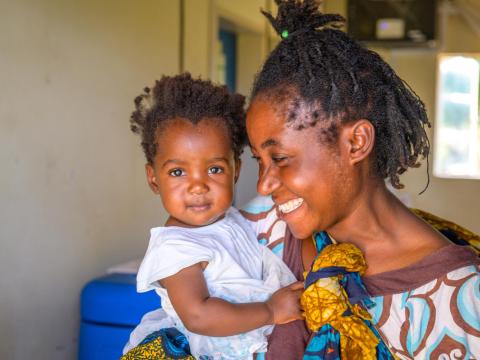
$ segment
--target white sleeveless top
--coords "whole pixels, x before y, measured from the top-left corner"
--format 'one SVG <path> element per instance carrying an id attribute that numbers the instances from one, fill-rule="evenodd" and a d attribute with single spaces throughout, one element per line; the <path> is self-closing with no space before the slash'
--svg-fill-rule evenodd
<path id="1" fill-rule="evenodd" d="M 174 326 L 188 338 L 192 355 L 198 359 L 202 356 L 214 359 L 252 359 L 254 353 L 267 351 L 267 337 L 271 332 L 274 326 L 267 326 L 237 335 L 225 337 L 212 337 L 195 334 L 188 331 L 183 324 L 172 306 L 166 290 L 159 284 L 159 280 L 172 275 L 189 266 L 204 261 L 208 262 L 204 275 L 210 296 L 224 299 L 232 303 L 240 303 L 266 301 L 274 291 L 295 281 L 295 277 L 284 263 L 267 248 L 259 244 L 251 226 L 236 209 L 230 207 L 224 218 L 213 224 L 197 228 L 165 227 L 153 228 L 148 248 L 137 275 L 137 291 L 142 292 L 154 289 L 161 298 L 162 309 L 146 314 L 141 323 L 132 333 L 129 341 L 124 350 L 125 352 L 137 345 L 149 334 L 162 328 Z"/>

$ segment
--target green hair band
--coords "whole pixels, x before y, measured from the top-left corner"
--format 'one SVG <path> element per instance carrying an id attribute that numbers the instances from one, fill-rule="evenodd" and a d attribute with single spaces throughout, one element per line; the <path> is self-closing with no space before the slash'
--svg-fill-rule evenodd
<path id="1" fill-rule="evenodd" d="M 281 37 L 284 39 L 288 38 L 289 34 L 288 30 L 283 30 L 281 33 Z"/>

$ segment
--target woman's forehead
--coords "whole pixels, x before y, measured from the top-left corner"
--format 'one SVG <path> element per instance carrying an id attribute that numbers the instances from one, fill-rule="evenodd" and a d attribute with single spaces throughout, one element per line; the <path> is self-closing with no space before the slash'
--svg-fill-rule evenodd
<path id="1" fill-rule="evenodd" d="M 327 114 L 322 110 L 322 106 L 318 103 L 306 101 L 297 96 L 283 101 L 272 98 L 259 97 L 253 100 L 247 112 L 247 127 L 249 122 L 266 122 L 274 124 L 275 127 L 288 127 L 296 130 L 300 130 L 317 127 L 317 125 L 331 126 L 332 122 L 336 122 L 334 118 Z"/>
<path id="2" fill-rule="evenodd" d="M 275 146 L 281 146 L 291 142 L 313 136 L 313 129 L 296 130 L 283 114 L 276 109 L 273 103 L 262 101 L 258 101 L 252 104 L 247 114 L 247 132 L 249 137 L 250 145 L 258 151 Z"/>
<path id="3" fill-rule="evenodd" d="M 275 103 L 274 103 L 260 99 L 253 101 L 248 110 L 246 119 L 247 125 L 247 130 L 252 127 L 257 128 L 261 128 L 262 130 L 271 129 L 280 129 L 284 128 L 286 124 L 286 120 L 284 116 L 282 116 L 282 112 L 278 111 L 278 108 Z"/>

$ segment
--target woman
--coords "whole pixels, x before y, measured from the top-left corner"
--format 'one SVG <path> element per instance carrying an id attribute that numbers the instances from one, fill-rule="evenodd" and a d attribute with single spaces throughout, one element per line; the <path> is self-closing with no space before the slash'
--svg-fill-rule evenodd
<path id="1" fill-rule="evenodd" d="M 252 152 L 259 165 L 258 193 L 272 197 L 277 218 L 286 222 L 292 235 L 300 241 L 294 242 L 287 233 L 283 256 L 288 265 L 297 264 L 296 274 L 309 268 L 317 253 L 312 237 L 312 233 L 325 232 L 338 243 L 354 245 L 361 250 L 368 265 L 363 280 L 374 306 L 369 310 L 377 329 L 392 353 L 401 358 L 437 358 L 441 357 L 470 358 L 480 355 L 480 281 L 478 256 L 470 249 L 453 244 L 415 215 L 387 190 L 384 179 L 388 179 L 395 188 L 402 188 L 399 175 L 411 167 L 418 167 L 418 159 L 428 157 L 429 143 L 424 128 L 429 125 L 423 103 L 415 94 L 376 53 L 364 48 L 336 28 L 343 19 L 338 15 L 319 14 L 315 0 L 276 0 L 279 9 L 276 17 L 265 13 L 282 40 L 269 56 L 255 81 L 246 122 Z M 272 336 L 267 359 L 298 359 L 309 338 L 308 331 L 299 323 L 277 327 Z M 271 213 L 265 213 L 270 219 L 257 226 L 275 223 Z"/>

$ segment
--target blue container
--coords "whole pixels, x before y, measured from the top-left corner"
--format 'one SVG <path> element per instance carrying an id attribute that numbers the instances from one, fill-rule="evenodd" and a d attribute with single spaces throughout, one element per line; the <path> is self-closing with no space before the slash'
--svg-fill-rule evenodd
<path id="1" fill-rule="evenodd" d="M 160 307 L 160 299 L 154 291 L 143 293 L 136 293 L 136 275 L 113 274 L 95 279 L 86 284 L 81 293 L 81 320 L 79 342 L 79 360 L 118 360 L 122 354 L 122 350 L 129 338 L 130 333 L 139 322 L 144 314 Z"/>

